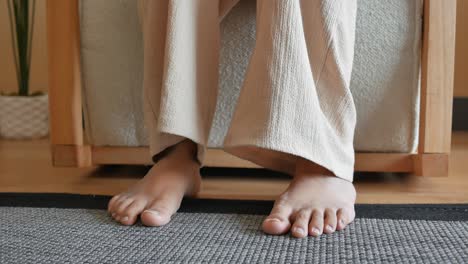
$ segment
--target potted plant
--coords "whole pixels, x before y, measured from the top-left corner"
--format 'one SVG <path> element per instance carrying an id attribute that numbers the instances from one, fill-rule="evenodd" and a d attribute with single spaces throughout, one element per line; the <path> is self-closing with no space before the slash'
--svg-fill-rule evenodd
<path id="1" fill-rule="evenodd" d="M 0 94 L 0 137 L 16 139 L 36 138 L 47 136 L 49 127 L 48 122 L 48 96 L 44 93 L 31 93 L 30 88 L 30 75 L 31 55 L 33 40 L 35 9 L 35 0 L 7 0 L 10 23 L 12 45 L 13 49 L 15 66 L 18 88 L 17 92 Z"/>

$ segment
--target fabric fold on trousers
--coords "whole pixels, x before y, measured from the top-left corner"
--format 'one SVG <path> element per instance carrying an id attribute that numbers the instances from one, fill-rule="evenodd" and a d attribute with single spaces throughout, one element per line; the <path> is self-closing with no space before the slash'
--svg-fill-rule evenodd
<path id="1" fill-rule="evenodd" d="M 215 109 L 218 86 L 219 23 L 219 12 L 226 13 L 225 9 L 233 7 L 228 3 L 223 5 L 223 9 L 219 9 L 219 1 L 203 0 L 192 1 L 178 0 L 139 0 L 139 7 L 143 30 L 144 40 L 144 87 L 145 121 L 149 132 L 150 150 L 153 157 L 157 154 L 187 138 L 198 144 L 198 160 L 202 163 Z"/>
<path id="2" fill-rule="evenodd" d="M 304 158 L 326 168 L 341 178 L 352 181 L 354 169 L 354 155 L 353 140 L 356 121 L 356 111 L 349 87 L 354 53 L 354 43 L 356 12 L 356 1 L 326 0 L 257 0 L 257 40 L 232 122 L 224 143 L 226 150 L 240 157 L 266 167 L 293 174 L 297 156 Z"/>
<path id="3" fill-rule="evenodd" d="M 354 39 L 356 8 L 356 0 L 257 0 L 257 12 L 256 43 L 246 75 L 245 80 L 224 145 L 228 152 L 268 168 L 293 174 L 298 157 L 309 160 L 329 170 L 339 177 L 349 181 L 353 181 L 354 159 L 353 139 L 356 120 L 355 106 L 349 88 L 354 52 Z M 221 20 L 239 0 L 166 0 L 150 1 L 140 0 L 143 21 L 145 62 L 144 83 L 145 118 L 150 137 L 150 150 L 152 155 L 156 155 L 165 149 L 187 138 L 198 144 L 198 159 L 203 163 L 205 150 L 215 109 L 218 83 L 219 30 Z"/>

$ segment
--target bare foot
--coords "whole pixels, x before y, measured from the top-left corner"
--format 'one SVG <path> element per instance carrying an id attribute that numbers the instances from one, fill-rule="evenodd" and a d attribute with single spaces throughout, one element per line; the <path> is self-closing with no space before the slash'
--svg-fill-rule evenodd
<path id="1" fill-rule="evenodd" d="M 133 225 L 136 221 L 139 214 L 142 222 L 145 226 L 161 226 L 166 224 L 170 221 L 171 217 L 179 208 L 183 197 L 196 194 L 199 191 L 201 179 L 199 172 L 200 165 L 195 159 L 197 145 L 188 139 L 176 145 L 176 146 L 165 156 L 152 167 L 145 177 L 127 191 L 113 197 L 110 201 L 108 207 L 109 212 L 115 220 L 125 225 Z"/>
<path id="2" fill-rule="evenodd" d="M 305 237 L 309 235 L 314 236 L 318 236 L 323 233 L 330 234 L 337 230 L 341 230 L 354 220 L 355 216 L 354 206 L 356 198 L 356 192 L 352 183 L 343 179 L 337 177 L 325 170 L 321 173 L 312 173 L 310 169 L 313 165 L 303 164 L 307 161 L 300 161 L 303 165 L 298 165 L 293 179 L 285 192 L 276 200 L 273 208 L 270 214 L 264 221 L 262 227 L 264 231 L 269 234 L 276 235 L 284 234 L 290 231 L 293 236 L 299 238 Z"/>

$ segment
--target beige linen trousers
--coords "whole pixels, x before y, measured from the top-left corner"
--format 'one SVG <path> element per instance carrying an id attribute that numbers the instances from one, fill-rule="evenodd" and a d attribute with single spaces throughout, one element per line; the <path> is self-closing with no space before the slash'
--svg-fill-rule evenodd
<path id="1" fill-rule="evenodd" d="M 356 111 L 349 87 L 353 62 L 356 12 L 356 0 L 257 0 L 256 41 L 233 118 L 224 142 L 224 149 L 228 152 L 267 168 L 293 174 L 298 159 L 306 159 L 332 172 L 338 177 L 353 182 L 354 156 L 353 140 L 356 121 Z M 144 38 L 144 103 L 146 124 L 149 132 L 150 150 L 155 160 L 159 153 L 185 139 L 189 139 L 198 144 L 198 160 L 202 164 L 216 105 L 220 40 L 220 23 L 223 18 L 239 0 L 139 0 Z"/>

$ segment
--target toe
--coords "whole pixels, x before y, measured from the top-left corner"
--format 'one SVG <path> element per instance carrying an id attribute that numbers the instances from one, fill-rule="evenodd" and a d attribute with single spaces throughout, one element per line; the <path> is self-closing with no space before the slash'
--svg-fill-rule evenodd
<path id="1" fill-rule="evenodd" d="M 276 202 L 269 216 L 263 221 L 262 228 L 265 233 L 273 235 L 277 235 L 284 234 L 289 231 L 291 225 L 289 219 L 292 212 L 292 208 L 288 205 L 282 202 Z"/>
<path id="2" fill-rule="evenodd" d="M 118 204 L 116 204 L 114 211 L 116 214 L 116 215 L 120 216 L 120 218 L 124 217 L 126 214 L 126 210 L 129 205 L 134 201 L 134 199 L 130 197 L 128 197 L 125 199 L 120 200 Z"/>
<path id="3" fill-rule="evenodd" d="M 337 211 L 337 225 L 336 229 L 338 230 L 342 230 L 350 223 L 354 220 L 354 210 L 351 211 L 347 209 L 343 208 L 342 208 Z"/>
<path id="4" fill-rule="evenodd" d="M 121 215 L 122 215 L 120 222 L 124 225 L 131 225 L 135 224 L 136 221 L 139 214 L 143 211 L 147 204 L 146 200 L 142 199 L 137 199 L 130 204 L 129 204 L 125 210 Z"/>
<path id="5" fill-rule="evenodd" d="M 166 202 L 162 200 L 156 200 L 147 208 L 141 213 L 141 220 L 144 225 L 156 227 L 157 226 L 162 226 L 168 223 L 171 219 L 172 214 L 178 209 L 173 210 L 169 207 L 167 206 L 167 202 Z"/>
<path id="6" fill-rule="evenodd" d="M 123 194 L 120 194 L 115 200 L 114 202 L 113 200 L 112 207 L 110 209 L 110 213 L 117 215 L 117 210 L 120 206 L 120 205 L 123 201 L 127 200 L 127 196 Z"/>
<path id="7" fill-rule="evenodd" d="M 324 228 L 323 232 L 329 234 L 333 233 L 336 229 L 337 219 L 336 212 L 337 211 L 329 208 L 328 207 L 325 211 Z"/>
<path id="8" fill-rule="evenodd" d="M 311 214 L 311 210 L 300 210 L 296 215 L 294 220 L 294 224 L 292 225 L 291 232 L 292 235 L 297 238 L 302 238 L 307 236 L 308 234 L 308 225 L 310 218 Z"/>
<path id="9" fill-rule="evenodd" d="M 120 199 L 121 195 L 116 195 L 112 197 L 108 204 L 108 209 L 107 209 L 110 214 L 112 214 L 114 211 L 115 206 L 116 202 Z"/>
<path id="10" fill-rule="evenodd" d="M 323 210 L 317 209 L 313 211 L 310 222 L 309 223 L 309 234 L 312 236 L 319 236 L 322 234 L 324 223 L 324 214 Z"/>

